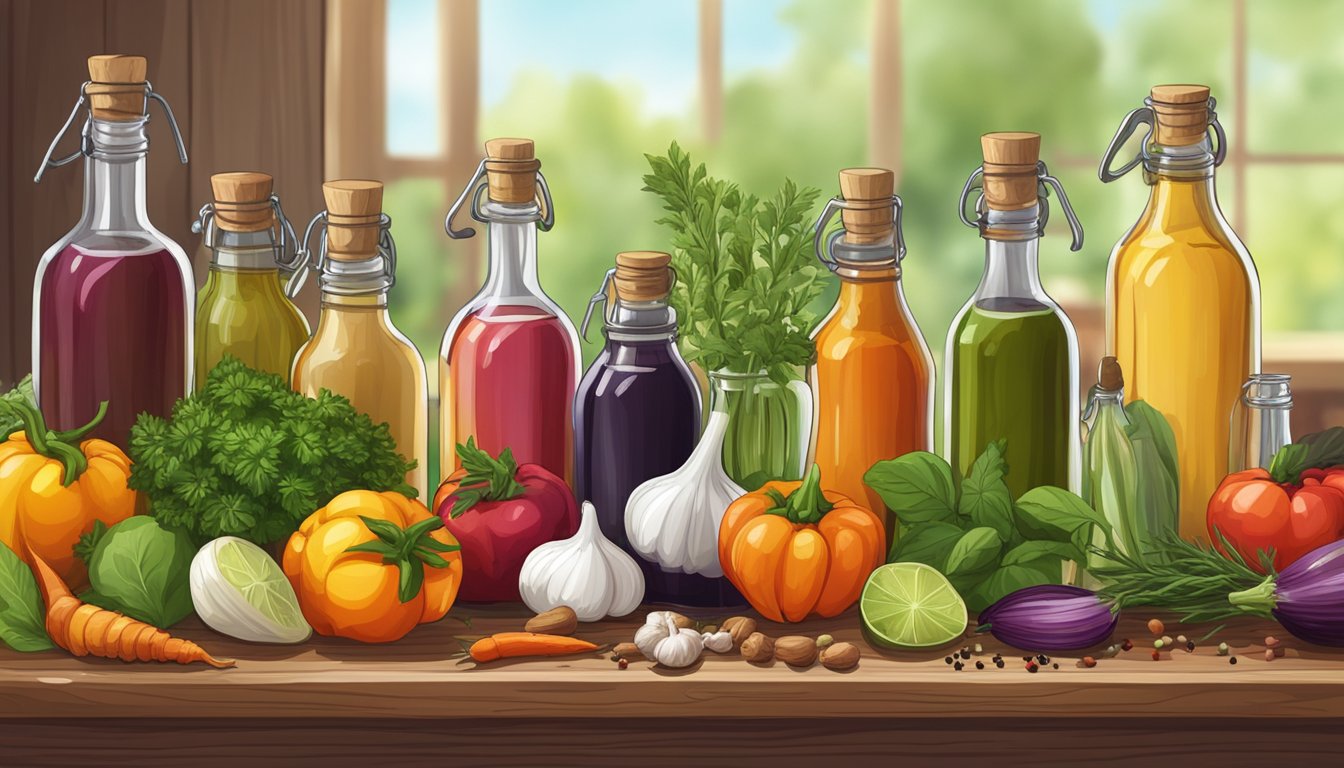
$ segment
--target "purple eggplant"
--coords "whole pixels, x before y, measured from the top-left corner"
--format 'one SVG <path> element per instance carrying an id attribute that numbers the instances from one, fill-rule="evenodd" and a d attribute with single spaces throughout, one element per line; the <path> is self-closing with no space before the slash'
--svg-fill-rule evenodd
<path id="1" fill-rule="evenodd" d="M 1246 612 L 1275 619 L 1292 635 L 1308 642 L 1329 646 L 1344 646 L 1344 539 L 1320 547 L 1304 555 L 1276 574 L 1272 574 L 1258 586 L 1228 595 L 1229 602 Z"/>
<path id="2" fill-rule="evenodd" d="M 987 631 L 1004 643 L 1025 650 L 1061 651 L 1087 648 L 1104 642 L 1113 632 L 1118 622 L 1119 613 L 1088 589 L 1065 585 L 1040 585 L 1021 589 L 1007 595 L 980 613 L 978 632 Z"/>

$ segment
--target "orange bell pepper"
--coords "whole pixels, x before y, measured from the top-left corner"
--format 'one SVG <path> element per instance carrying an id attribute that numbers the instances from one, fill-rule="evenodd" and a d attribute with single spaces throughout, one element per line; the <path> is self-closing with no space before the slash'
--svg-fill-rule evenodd
<path id="1" fill-rule="evenodd" d="M 31 565 L 31 552 L 44 560 L 65 582 L 77 588 L 87 583 L 86 565 L 72 551 L 80 537 L 91 530 L 96 520 L 110 526 L 136 514 L 138 494 L 127 486 L 132 461 L 115 444 L 99 439 L 82 440 L 105 416 L 107 402 L 102 403 L 94 419 L 84 427 L 64 432 L 49 431 L 40 411 L 29 403 L 0 402 L 0 407 L 23 420 L 24 429 L 13 432 L 0 445 L 0 540 Z"/>
<path id="2" fill-rule="evenodd" d="M 884 524 L 876 514 L 840 494 L 820 489 L 820 470 L 815 464 L 803 481 L 773 481 L 733 502 L 722 519 L 719 538 L 720 563 L 727 577 L 760 614 L 775 621 L 799 622 L 813 612 L 823 617 L 835 616 L 850 607 L 859 597 L 868 576 L 882 562 L 885 542 Z"/>
<path id="3" fill-rule="evenodd" d="M 296 591 L 303 614 L 315 631 L 322 635 L 346 637 L 371 644 L 399 640 L 418 624 L 437 621 L 447 614 L 456 598 L 463 572 L 459 545 L 440 520 L 422 504 L 398 493 L 358 490 L 342 493 L 307 518 L 289 539 L 283 555 L 283 570 Z"/>

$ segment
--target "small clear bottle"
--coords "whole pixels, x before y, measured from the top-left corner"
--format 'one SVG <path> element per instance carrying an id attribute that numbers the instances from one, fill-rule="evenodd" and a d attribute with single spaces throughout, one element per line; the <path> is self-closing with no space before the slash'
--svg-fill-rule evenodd
<path id="1" fill-rule="evenodd" d="M 1230 423 L 1229 458 L 1229 473 L 1258 467 L 1268 469 L 1275 454 L 1282 448 L 1292 442 L 1290 419 L 1293 402 L 1289 374 L 1253 374 L 1243 385 L 1241 395 L 1233 406 Z"/>
<path id="2" fill-rule="evenodd" d="M 276 374 L 288 384 L 294 357 L 311 333 L 307 320 L 281 289 L 280 271 L 293 272 L 296 256 L 285 249 L 298 250 L 292 229 L 273 190 L 273 178 L 265 173 L 240 172 L 215 174 L 211 178 L 214 201 L 203 206 L 193 230 L 199 232 L 213 255 L 206 281 L 196 300 L 195 380 L 201 382 L 226 354 L 255 369 Z"/>
<path id="3" fill-rule="evenodd" d="M 369 415 L 375 424 L 386 422 L 401 454 L 417 463 L 405 479 L 427 501 L 427 380 L 423 358 L 409 339 L 392 324 L 388 311 L 388 292 L 395 282 L 396 252 L 390 233 L 391 219 L 381 212 L 383 185 L 378 181 L 344 180 L 324 183 L 323 189 L 327 210 L 317 214 L 309 224 L 303 242 L 305 247 L 316 225 L 324 224 L 319 253 L 314 266 L 320 271 L 321 309 L 314 334 L 295 356 L 291 385 L 296 392 L 314 398 L 322 388 L 347 397 L 356 410 Z M 292 285 L 300 285 L 307 270 L 306 264 L 296 275 Z"/>

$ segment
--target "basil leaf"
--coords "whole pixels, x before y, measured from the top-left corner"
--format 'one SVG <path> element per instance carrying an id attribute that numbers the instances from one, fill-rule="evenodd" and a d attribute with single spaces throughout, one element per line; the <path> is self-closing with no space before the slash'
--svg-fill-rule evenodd
<path id="1" fill-rule="evenodd" d="M 922 451 L 909 453 L 894 459 L 877 462 L 864 474 L 864 482 L 880 496 L 885 504 L 905 523 L 919 523 L 948 520 L 956 516 L 956 493 L 951 469 L 947 463 L 934 454 Z"/>
<path id="2" fill-rule="evenodd" d="M 893 549 L 888 562 L 914 562 L 923 563 L 942 571 L 953 548 L 964 533 L 961 528 L 947 522 L 931 522 L 913 526 L 905 526 Z"/>
<path id="3" fill-rule="evenodd" d="M 14 650 L 22 652 L 42 651 L 54 647 L 44 628 L 43 606 L 36 582 L 30 569 L 4 542 L 0 542 L 0 640 Z"/>
<path id="4" fill-rule="evenodd" d="M 1094 525 L 1110 539 L 1111 534 L 1108 521 L 1078 497 L 1066 490 L 1052 486 L 1044 486 L 1028 490 L 1017 502 L 1014 508 L 1019 528 L 1027 539 L 1044 539 L 1054 541 L 1071 542 L 1084 551 L 1090 542 L 1091 530 Z"/>
<path id="5" fill-rule="evenodd" d="M 963 594 L 969 610 L 979 612 L 1011 593 L 1024 588 L 1046 584 L 1060 584 L 1062 572 L 1060 560 L 1053 558 L 1044 558 L 1030 563 L 1002 566 L 974 588 Z"/>
<path id="6" fill-rule="evenodd" d="M 1125 406 L 1125 414 L 1130 423 L 1128 431 L 1132 443 L 1139 441 L 1147 443 L 1159 458 L 1173 481 L 1179 478 L 1178 456 L 1173 430 L 1164 415 L 1143 400 L 1136 400 Z"/>
<path id="7" fill-rule="evenodd" d="M 997 441 L 989 444 L 984 451 L 975 461 L 961 487 L 961 496 L 957 511 L 969 517 L 976 526 L 990 527 L 996 531 L 1001 539 L 1006 540 L 1011 537 L 1013 529 L 1012 495 L 1003 479 L 1008 469 L 1003 457 L 1004 441 Z"/>
<path id="8" fill-rule="evenodd" d="M 1179 523 L 1179 473 L 1173 432 L 1164 416 L 1143 401 L 1136 401 L 1126 406 L 1126 415 L 1130 422 L 1127 431 L 1135 456 L 1138 484 L 1138 503 L 1133 511 L 1136 516 L 1129 527 L 1133 532 L 1123 544 L 1134 558 L 1147 559 L 1154 544 L 1168 535 L 1176 535 Z"/>
<path id="9" fill-rule="evenodd" d="M 946 565 L 943 573 L 949 577 L 983 576 L 998 564 L 1002 548 L 1002 539 L 994 529 L 987 527 L 977 527 L 966 531 L 957 541 L 948 555 Z"/>
<path id="10" fill-rule="evenodd" d="M 1085 550 L 1079 548 L 1071 542 L 1064 542 L 1039 540 L 1025 542 L 1014 547 L 1004 554 L 1001 565 L 1008 566 L 1030 563 L 1046 558 L 1052 558 L 1056 561 L 1063 560 L 1072 560 L 1078 562 L 1084 562 L 1085 556 Z"/>

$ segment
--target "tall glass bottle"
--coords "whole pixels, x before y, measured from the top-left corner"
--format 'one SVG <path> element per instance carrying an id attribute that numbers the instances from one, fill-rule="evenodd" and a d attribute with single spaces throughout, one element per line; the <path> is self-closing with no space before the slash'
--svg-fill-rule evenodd
<path id="1" fill-rule="evenodd" d="M 203 206 L 193 230 L 200 231 L 213 256 L 205 284 L 198 295 L 196 308 L 195 379 L 201 382 L 226 354 L 237 358 L 250 367 L 281 376 L 288 384 L 295 354 L 311 334 L 307 320 L 281 290 L 280 269 L 290 270 L 295 256 L 286 253 L 286 246 L 297 248 L 289 221 L 285 218 L 277 195 L 272 194 L 273 178 L 265 173 L 240 172 L 215 174 L 211 178 L 214 201 Z"/>
<path id="2" fill-rule="evenodd" d="M 1206 542 L 1206 505 L 1228 469 L 1229 415 L 1247 377 L 1260 370 L 1259 283 L 1252 259 L 1219 210 L 1213 176 L 1225 153 L 1224 135 L 1207 87 L 1194 85 L 1154 86 L 1145 107 L 1130 112 L 1101 161 L 1100 177 L 1108 183 L 1141 164 L 1151 190 L 1148 204 L 1135 225 L 1116 245 L 1108 267 L 1107 316 L 1109 350 L 1129 374 L 1128 398 L 1144 400 L 1164 415 L 1175 433 L 1179 464 L 1181 536 Z M 1140 155 L 1113 173 L 1110 163 L 1129 137 L 1143 124 L 1150 126 Z M 1216 131 L 1219 145 L 1213 148 L 1208 129 Z"/>
<path id="3" fill-rule="evenodd" d="M 292 389 L 312 398 L 323 388 L 348 398 L 356 410 L 368 414 L 375 424 L 386 422 L 401 454 L 418 462 L 405 481 L 418 490 L 421 500 L 427 500 L 427 379 L 423 360 L 411 341 L 390 321 L 387 305 L 388 291 L 395 282 L 396 250 L 390 234 L 391 218 L 381 213 L 383 185 L 378 181 L 346 180 L 324 183 L 323 190 L 327 209 L 313 218 L 304 237 L 304 246 L 319 221 L 325 225 L 316 266 L 320 271 L 321 305 L 317 328 L 295 357 L 292 373 Z"/>
<path id="4" fill-rule="evenodd" d="M 145 81 L 147 65 L 144 57 L 104 55 L 88 59 L 90 78 L 64 127 L 52 143 L 37 175 L 84 155 L 83 215 L 73 229 L 44 252 L 34 280 L 32 361 L 35 391 L 47 422 L 55 431 L 73 429 L 91 421 L 103 400 L 109 402 L 105 418 L 88 436 L 106 439 L 126 449 L 132 425 L 141 411 L 167 418 L 175 401 L 191 392 L 193 339 L 191 305 L 194 283 L 190 263 L 182 249 L 153 226 L 146 212 L 147 106 L 152 99 L 163 105 L 183 163 L 187 156 L 168 105 Z M 51 160 L 58 142 L 75 121 L 87 99 L 90 108 L 79 151 L 59 160 Z"/>
<path id="5" fill-rule="evenodd" d="M 894 193 L 894 174 L 887 169 L 861 168 L 840 171 L 841 196 L 832 200 L 816 225 L 817 256 L 841 279 L 840 293 L 836 305 L 814 334 L 818 357 L 811 373 L 818 403 L 816 458 L 824 485 L 881 513 L 884 507 L 881 497 L 866 486 L 862 477 L 874 463 L 911 452 L 933 450 L 934 363 L 930 352 L 905 300 L 901 278 L 905 249 L 900 227 L 901 200 Z M 823 243 L 827 223 L 838 207 L 844 226 Z M 884 519 L 889 544 L 896 526 L 895 515 L 888 510 Z"/>
<path id="6" fill-rule="evenodd" d="M 1077 490 L 1079 477 L 1078 422 L 1078 346 L 1075 332 L 1065 313 L 1045 292 L 1038 273 L 1038 244 L 1048 218 L 1047 190 L 1053 189 L 1068 219 L 1073 236 L 1071 250 L 1081 249 L 1083 233 L 1060 184 L 1039 160 L 1040 135 L 1034 133 L 1004 132 L 982 136 L 983 166 L 970 176 L 962 194 L 960 215 L 964 224 L 977 228 L 986 242 L 986 269 L 978 288 L 953 321 L 947 340 L 945 418 L 946 457 L 956 471 L 964 474 L 990 441 L 1006 440 L 1006 458 L 1010 468 L 1006 481 L 1014 497 L 1036 486 L 1049 485 Z M 982 188 L 975 221 L 965 215 L 965 203 L 972 190 Z"/>
<path id="7" fill-rule="evenodd" d="M 644 570 L 647 601 L 697 605 L 741 604 L 740 598 L 725 602 L 724 595 L 732 590 L 726 579 L 666 571 L 639 555 L 629 542 L 625 520 L 626 504 L 631 493 L 645 481 L 676 471 L 686 462 L 700 437 L 701 405 L 699 385 L 676 347 L 677 318 L 668 301 L 673 279 L 669 254 L 660 252 L 626 252 L 616 255 L 616 265 L 592 299 L 583 326 L 585 336 L 593 308 L 602 303 L 606 344 L 584 375 L 575 398 L 575 496 L 594 503 L 604 535 L 631 554 Z"/>
<path id="8" fill-rule="evenodd" d="M 519 463 L 536 463 L 572 483 L 573 456 L 572 405 L 579 371 L 578 336 L 570 319 L 542 290 L 537 275 L 537 230 L 548 231 L 554 222 L 552 204 L 531 139 L 496 139 L 486 142 L 487 156 L 447 216 L 444 227 L 454 239 L 472 237 L 474 229 L 454 230 L 451 222 L 465 203 L 473 218 L 488 223 L 489 272 L 482 290 L 459 311 L 446 330 L 440 350 L 440 466 L 444 477 L 456 469 L 458 460 L 453 446 L 474 436 L 479 447 L 493 455 L 509 447 Z"/>

